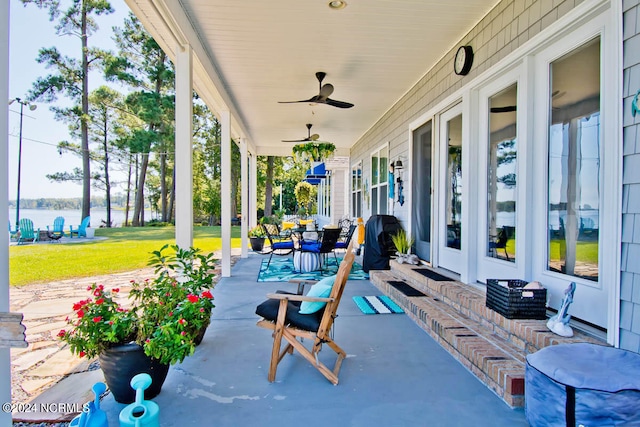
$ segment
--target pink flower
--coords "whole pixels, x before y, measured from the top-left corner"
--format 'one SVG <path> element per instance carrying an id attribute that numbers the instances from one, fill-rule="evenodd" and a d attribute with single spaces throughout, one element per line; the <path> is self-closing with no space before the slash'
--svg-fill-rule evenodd
<path id="1" fill-rule="evenodd" d="M 178 323 L 182 325 L 186 323 L 186 320 L 184 318 L 180 318 L 178 322 Z"/>
<path id="2" fill-rule="evenodd" d="M 97 316 L 93 318 L 93 322 L 96 323 L 100 322 L 102 320 L 102 316 Z"/>
<path id="3" fill-rule="evenodd" d="M 213 299 L 213 296 L 209 290 L 205 290 L 207 291 L 202 292 L 202 297 L 209 299 Z"/>
<path id="4" fill-rule="evenodd" d="M 66 332 L 63 328 L 62 331 L 61 329 L 57 335 L 59 337 L 64 337 L 66 333 Z"/>
<path id="5" fill-rule="evenodd" d="M 84 317 L 84 313 L 85 314 L 83 310 L 78 310 L 77 313 L 78 318 L 80 318 Z"/>
<path id="6" fill-rule="evenodd" d="M 183 330 L 181 333 L 182 336 L 185 336 L 186 334 L 185 330 L 184 332 Z"/>
<path id="7" fill-rule="evenodd" d="M 87 354 L 83 351 L 80 351 L 79 356 L 80 358 L 81 356 L 81 358 L 85 356 Z"/>
<path id="8" fill-rule="evenodd" d="M 118 288 L 113 288 L 112 291 L 113 293 L 117 293 L 121 290 Z"/>
<path id="9" fill-rule="evenodd" d="M 94 302 L 98 305 L 100 305 L 104 303 L 104 298 L 100 298 L 98 299 Z"/>
<path id="10" fill-rule="evenodd" d="M 187 298 L 190 302 L 195 303 L 198 301 L 199 297 L 196 295 L 191 294 L 187 295 Z"/>
<path id="11" fill-rule="evenodd" d="M 205 309 L 201 307 L 199 310 L 201 312 L 205 312 Z"/>

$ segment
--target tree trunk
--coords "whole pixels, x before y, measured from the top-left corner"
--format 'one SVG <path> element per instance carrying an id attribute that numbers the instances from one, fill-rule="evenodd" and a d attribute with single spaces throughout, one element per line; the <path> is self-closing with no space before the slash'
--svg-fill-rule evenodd
<path id="1" fill-rule="evenodd" d="M 166 154 L 164 152 L 160 154 L 160 192 L 161 214 L 162 222 L 169 222 L 169 216 L 167 202 L 167 182 L 166 171 L 167 167 Z"/>
<path id="2" fill-rule="evenodd" d="M 142 161 L 140 167 L 138 179 L 137 184 L 137 188 L 134 209 L 133 226 L 144 226 L 144 218 L 143 214 L 144 206 L 144 189 L 146 174 L 147 169 L 149 161 L 149 153 L 142 153 Z"/>
<path id="3" fill-rule="evenodd" d="M 110 191 L 111 189 L 109 175 L 109 166 L 108 143 L 108 126 L 106 117 L 105 115 L 105 119 L 103 131 L 104 137 L 103 141 L 104 157 L 105 180 L 106 202 L 106 227 L 109 228 L 111 227 L 111 198 Z"/>
<path id="4" fill-rule="evenodd" d="M 128 177 L 127 184 L 126 195 L 125 218 L 125 225 L 128 226 L 129 222 L 130 200 L 131 188 L 132 168 L 133 160 L 132 162 L 132 157 L 133 156 L 129 155 Z M 136 160 L 137 162 L 137 158 L 136 156 Z"/>
<path id="5" fill-rule="evenodd" d="M 267 217 L 272 215 L 272 189 L 274 169 L 274 156 L 268 156 L 267 159 L 266 177 L 265 188 L 265 203 L 264 216 Z"/>
<path id="6" fill-rule="evenodd" d="M 82 110 L 81 125 L 81 141 L 82 155 L 83 177 L 83 187 L 82 212 L 81 219 L 90 215 L 90 189 L 91 185 L 90 176 L 90 158 L 88 136 L 88 128 L 87 121 L 89 106 L 88 95 L 89 97 L 88 58 L 87 12 L 87 9 L 85 1 L 82 2 L 81 27 L 82 65 L 82 95 L 81 106 Z"/>
<path id="7" fill-rule="evenodd" d="M 168 211 L 168 215 L 167 222 L 172 222 L 173 218 L 175 201 L 175 167 L 174 167 L 172 175 L 171 188 Z"/>

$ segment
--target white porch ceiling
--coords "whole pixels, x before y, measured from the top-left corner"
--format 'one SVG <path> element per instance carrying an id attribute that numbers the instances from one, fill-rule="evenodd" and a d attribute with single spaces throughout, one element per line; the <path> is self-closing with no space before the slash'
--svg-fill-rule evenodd
<path id="1" fill-rule="evenodd" d="M 341 10 L 330 10 L 327 0 L 281 0 L 277 2 L 260 0 L 221 1 L 217 0 L 128 0 L 128 4 L 171 57 L 175 48 L 174 34 L 165 23 L 174 21 L 192 45 L 202 44 L 201 55 L 194 46 L 194 51 L 206 72 L 194 74 L 194 85 L 201 92 L 209 91 L 222 94 L 217 96 L 234 115 L 237 133 L 247 137 L 259 154 L 290 154 L 293 143 L 283 143 L 281 139 L 301 139 L 307 136 L 306 123 L 313 123 L 312 133 L 318 133 L 322 141 L 334 142 L 342 155 L 444 55 L 458 44 L 474 25 L 489 12 L 498 0 L 348 0 L 348 6 Z M 356 104 L 352 109 L 341 109 L 326 105 L 282 104 L 277 102 L 307 99 L 319 92 L 316 71 L 327 72 L 324 83 L 331 83 L 336 88 L 331 98 Z"/>

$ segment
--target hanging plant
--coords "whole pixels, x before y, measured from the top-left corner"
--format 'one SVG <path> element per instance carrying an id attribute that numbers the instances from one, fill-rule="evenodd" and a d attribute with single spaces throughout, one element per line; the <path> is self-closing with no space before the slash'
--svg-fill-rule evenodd
<path id="1" fill-rule="evenodd" d="M 292 150 L 296 158 L 308 161 L 320 162 L 332 156 L 336 148 L 333 143 L 325 142 L 307 142 L 307 143 L 295 145 Z"/>

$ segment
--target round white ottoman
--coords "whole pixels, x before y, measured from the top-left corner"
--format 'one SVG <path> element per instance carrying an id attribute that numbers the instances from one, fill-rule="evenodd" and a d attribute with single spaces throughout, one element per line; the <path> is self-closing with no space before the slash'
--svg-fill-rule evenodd
<path id="1" fill-rule="evenodd" d="M 295 271 L 304 273 L 314 271 L 320 269 L 320 259 L 318 253 L 310 252 L 295 251 L 293 257 L 294 269 Z"/>

